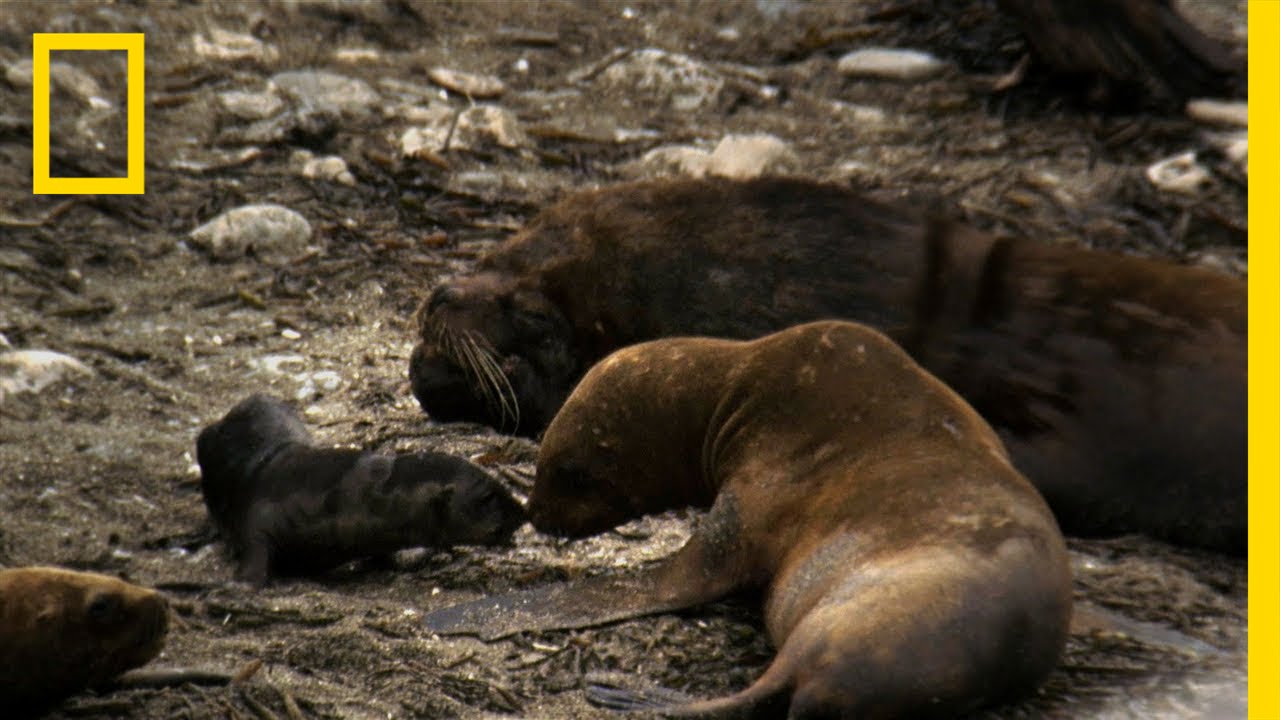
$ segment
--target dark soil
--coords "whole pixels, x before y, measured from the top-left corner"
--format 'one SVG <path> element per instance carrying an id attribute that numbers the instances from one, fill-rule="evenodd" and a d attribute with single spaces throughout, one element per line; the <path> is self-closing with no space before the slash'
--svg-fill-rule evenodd
<path id="1" fill-rule="evenodd" d="M 31 88 L 0 76 L 0 336 L 14 348 L 52 349 L 83 360 L 96 374 L 0 400 L 0 566 L 48 564 L 106 572 L 165 591 L 178 619 L 160 663 L 236 672 L 259 660 L 262 667 L 236 687 L 138 689 L 72 698 L 50 717 L 223 718 L 290 716 L 289 702 L 306 718 L 598 717 L 580 691 L 586 675 L 609 671 L 705 697 L 748 685 L 772 657 L 753 598 L 586 631 L 531 634 L 495 643 L 431 636 L 420 628 L 421 613 L 490 593 L 598 572 L 625 572 L 677 549 L 695 516 L 649 518 L 596 538 L 563 544 L 522 528 L 512 550 L 405 551 L 391 565 L 355 564 L 314 580 L 283 581 L 259 591 L 233 581 L 233 566 L 209 531 L 193 457 L 197 430 L 253 391 L 295 399 L 320 442 L 386 451 L 442 450 L 476 458 L 522 492 L 529 487 L 536 445 L 474 426 L 433 424 L 417 409 L 406 380 L 415 306 L 441 278 L 461 271 L 551 198 L 629 176 L 627 167 L 656 146 L 679 143 L 711 147 L 726 133 L 767 132 L 792 144 L 800 173 L 947 208 L 995 231 L 1206 263 L 1244 273 L 1246 175 L 1214 148 L 1208 130 L 1177 114 L 1099 114 L 1062 97 L 1039 76 L 1002 95 L 991 94 L 990 79 L 1014 67 L 1026 47 L 992 0 L 927 0 L 573 3 L 280 2 L 4 3 L 0 11 L 0 67 L 31 57 L 31 32 L 146 32 L 147 194 L 140 196 L 32 196 Z M 983 717 L 1242 717 L 1247 590 L 1245 561 L 1123 538 L 1072 542 L 1079 599 L 1113 612 L 1112 624 L 1074 633 L 1060 668 L 1034 698 Z M 469 103 L 432 85 L 425 73 L 436 66 L 497 75 L 509 88 L 495 103 L 515 113 L 529 139 L 520 147 L 482 146 L 405 159 L 398 138 L 410 122 L 389 111 L 361 118 L 285 116 L 276 136 L 251 142 L 215 98 L 228 90 L 259 91 L 271 75 L 289 69 L 324 69 L 365 80 L 392 104 Z M 187 233 L 220 212 L 250 202 L 276 202 L 302 213 L 314 227 L 313 250 L 275 266 L 251 254 L 217 263 L 188 244 Z M 725 79 L 711 103 L 682 109 L 595 82 L 589 70 L 620 47 L 684 52 Z M 81 98 L 54 90 L 52 165 L 57 176 L 120 176 L 126 147 L 119 115 L 94 120 Z M 907 83 L 849 80 L 834 70 L 839 55 L 867 44 L 924 49 L 957 65 L 936 79 Z M 1212 176 L 1193 196 L 1161 192 L 1143 174 L 1150 162 L 1197 149 Z M 191 35 L 215 27 L 260 38 L 278 51 L 275 59 L 211 60 L 193 53 Z M 117 108 L 124 107 L 124 57 L 70 52 L 54 56 L 91 74 Z M 1239 45 L 1244 10 L 1234 3 L 1185 3 L 1207 29 Z M 301 176 L 293 156 L 300 149 L 346 159 L 354 186 Z M 887 120 L 871 122 L 853 106 L 878 107 Z M 314 375 L 325 370 L 341 379 L 332 390 Z M 337 51 L 372 50 L 364 59 L 341 59 Z"/>

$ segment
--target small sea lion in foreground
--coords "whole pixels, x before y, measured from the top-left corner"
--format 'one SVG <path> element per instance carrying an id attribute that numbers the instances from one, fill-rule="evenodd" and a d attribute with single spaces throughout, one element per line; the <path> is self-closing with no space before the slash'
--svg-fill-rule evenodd
<path id="1" fill-rule="evenodd" d="M 682 715 L 823 718 L 949 717 L 1029 692 L 1053 669 L 1065 644 L 1071 612 L 1071 576 L 1064 542 L 1046 503 L 1009 462 L 996 434 L 967 404 L 878 331 L 848 322 L 817 322 L 748 342 L 700 338 L 667 339 L 633 346 L 610 355 L 588 373 L 551 424 L 541 445 L 529 516 L 538 530 L 575 537 L 605 530 L 640 515 L 686 506 L 711 508 L 685 546 L 662 563 L 627 579 L 607 576 L 490 598 L 432 613 L 424 619 L 430 631 L 500 637 L 522 630 L 579 627 L 703 604 L 744 589 L 765 589 L 765 623 L 779 655 L 755 683 L 737 695 L 660 710 Z"/>
<path id="2" fill-rule="evenodd" d="M 437 420 L 472 420 L 531 436 L 542 430 L 585 370 L 613 349 L 655 338 L 688 335 L 751 339 L 803 322 L 831 318 L 855 320 L 884 330 L 922 364 L 964 396 L 1000 434 L 1016 465 L 1044 494 L 1066 533 L 1088 536 L 1139 532 L 1177 543 L 1243 554 L 1246 540 L 1246 282 L 1207 269 L 1021 239 L 999 239 L 961 225 L 926 221 L 905 207 L 874 202 L 847 188 L 794 179 L 643 181 L 574 195 L 540 213 L 518 234 L 481 259 L 476 273 L 438 286 L 420 310 L 420 338 L 409 367 L 414 392 L 426 412 Z"/>
<path id="3" fill-rule="evenodd" d="M 201 431 L 196 445 L 203 495 L 212 520 L 239 560 L 239 578 L 261 585 L 274 575 L 316 573 L 354 559 L 387 554 L 407 547 L 505 544 L 524 520 L 523 508 L 499 482 L 469 462 L 440 452 L 389 456 L 349 449 L 316 448 L 296 412 L 281 400 L 255 394 L 235 406 L 224 418 Z"/>
<path id="4" fill-rule="evenodd" d="M 0 570 L 0 707 L 5 715 L 35 713 L 72 694 L 88 688 L 101 686 L 115 677 L 154 658 L 162 650 L 168 627 L 168 606 L 163 596 L 154 591 L 104 575 L 44 567 L 32 567 Z"/>

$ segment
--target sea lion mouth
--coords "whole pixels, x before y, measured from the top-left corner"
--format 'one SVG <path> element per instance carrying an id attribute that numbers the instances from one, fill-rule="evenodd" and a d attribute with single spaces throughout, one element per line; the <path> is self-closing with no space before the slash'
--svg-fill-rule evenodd
<path id="1" fill-rule="evenodd" d="M 480 419 L 464 411 L 459 398 L 469 396 L 483 405 L 488 420 L 501 432 L 520 428 L 521 406 L 515 390 L 508 376 L 508 371 L 524 361 L 515 355 L 502 358 L 485 337 L 469 331 L 457 332 L 441 322 L 424 335 L 427 339 L 415 350 L 411 371 L 415 394 L 427 412 L 442 419 Z M 442 404 L 453 405 L 455 412 L 439 411 L 442 403 L 437 402 L 436 394 L 456 396 L 454 402 Z"/>

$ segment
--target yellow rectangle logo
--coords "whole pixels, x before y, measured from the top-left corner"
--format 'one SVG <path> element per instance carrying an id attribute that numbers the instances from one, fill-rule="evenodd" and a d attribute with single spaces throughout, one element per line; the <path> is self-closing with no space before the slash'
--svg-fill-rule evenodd
<path id="1" fill-rule="evenodd" d="M 33 33 L 33 194 L 144 194 L 144 33 Z M 50 177 L 50 52 L 54 50 L 66 51 L 123 50 L 127 53 L 127 171 L 124 178 Z"/>

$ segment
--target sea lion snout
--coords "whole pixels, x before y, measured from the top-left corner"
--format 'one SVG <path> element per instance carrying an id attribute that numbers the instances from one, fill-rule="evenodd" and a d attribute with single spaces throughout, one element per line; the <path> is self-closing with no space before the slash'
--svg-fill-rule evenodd
<path id="1" fill-rule="evenodd" d="M 4 667 L 9 683 L 0 683 L 0 707 L 36 708 L 83 689 L 98 686 L 129 669 L 145 664 L 162 650 L 168 630 L 168 601 L 158 592 L 105 575 L 46 567 L 0 570 L 0 667 Z"/>
<path id="2" fill-rule="evenodd" d="M 525 508 L 496 480 L 477 468 L 468 466 L 467 472 L 455 482 L 449 501 L 449 512 L 446 518 L 448 528 L 445 533 L 454 543 L 496 546 L 512 545 L 514 532 L 527 520 Z"/>
<path id="3" fill-rule="evenodd" d="M 573 386 L 579 366 L 572 348 L 573 332 L 563 313 L 538 290 L 519 286 L 510 276 L 492 271 L 438 286 L 417 311 L 420 339 L 411 356 L 409 373 L 413 392 L 425 412 L 438 421 L 467 421 L 488 424 L 514 433 L 529 435 L 544 427 Z"/>

